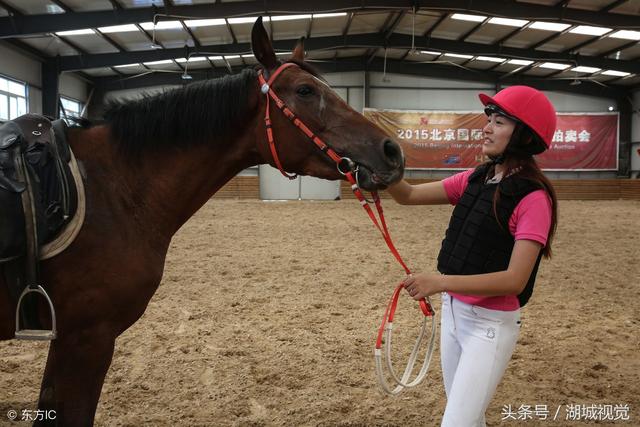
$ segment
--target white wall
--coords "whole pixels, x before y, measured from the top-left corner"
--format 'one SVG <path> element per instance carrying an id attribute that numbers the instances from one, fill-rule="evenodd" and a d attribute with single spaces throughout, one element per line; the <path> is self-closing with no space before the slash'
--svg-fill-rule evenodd
<path id="1" fill-rule="evenodd" d="M 11 46 L 0 42 L 0 74 L 27 83 L 28 87 L 28 104 L 29 112 L 42 114 L 42 85 L 41 62 L 17 50 Z M 60 82 L 59 86 L 60 94 L 82 102 L 86 102 L 88 95 L 88 84 L 83 80 L 71 74 L 62 74 L 60 78 Z"/>
<path id="2" fill-rule="evenodd" d="M 0 74 L 40 87 L 41 85 L 41 63 L 38 61 L 29 57 L 2 43 L 0 43 Z"/>
<path id="3" fill-rule="evenodd" d="M 89 85 L 82 79 L 73 74 L 68 73 L 64 73 L 60 76 L 59 87 L 60 95 L 85 103 L 87 100 L 89 93 Z"/>

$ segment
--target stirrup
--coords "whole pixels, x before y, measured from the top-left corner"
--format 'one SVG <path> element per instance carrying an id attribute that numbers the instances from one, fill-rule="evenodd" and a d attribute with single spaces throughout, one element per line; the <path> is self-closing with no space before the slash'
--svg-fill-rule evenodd
<path id="1" fill-rule="evenodd" d="M 22 293 L 17 303 L 15 325 L 16 323 L 15 337 L 16 339 L 25 340 L 35 340 L 42 341 L 53 340 L 57 337 L 56 320 L 55 310 L 52 302 L 43 287 L 38 285 L 36 288 L 27 287 Z M 20 329 L 20 309 L 23 298 L 30 293 L 39 293 L 44 297 L 48 304 L 50 309 L 52 328 L 51 330 L 28 329 Z"/>

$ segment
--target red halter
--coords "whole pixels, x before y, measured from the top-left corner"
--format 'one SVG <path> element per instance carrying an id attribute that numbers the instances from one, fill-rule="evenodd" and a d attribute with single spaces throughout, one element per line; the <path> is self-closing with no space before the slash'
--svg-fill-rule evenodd
<path id="1" fill-rule="evenodd" d="M 276 150 L 270 115 L 270 100 L 272 99 L 287 118 L 307 136 L 319 149 L 325 153 L 336 163 L 338 171 L 345 176 L 351 184 L 352 191 L 382 235 L 391 252 L 402 267 L 408 276 L 412 273 L 403 260 L 393 243 L 385 221 L 379 196 L 377 192 L 372 192 L 373 200 L 379 215 L 380 222 L 376 217 L 358 185 L 356 177 L 358 169 L 355 163 L 347 157 L 340 156 L 309 129 L 286 105 L 275 93 L 271 87 L 276 78 L 286 69 L 293 66 L 298 66 L 294 63 L 284 63 L 276 69 L 266 82 L 262 70 L 257 74 L 261 88 L 261 92 L 267 96 L 267 100 L 265 116 L 265 123 L 269 145 L 275 164 L 283 175 L 290 179 L 295 179 L 297 175 L 288 174 L 283 169 Z M 381 326 L 379 330 L 376 348 L 381 348 L 384 329 L 387 322 L 392 322 L 396 308 L 400 292 L 403 286 L 402 281 L 397 287 L 388 306 Z M 419 301 L 421 310 L 425 316 L 433 316 L 434 312 L 430 304 L 424 298 Z"/>

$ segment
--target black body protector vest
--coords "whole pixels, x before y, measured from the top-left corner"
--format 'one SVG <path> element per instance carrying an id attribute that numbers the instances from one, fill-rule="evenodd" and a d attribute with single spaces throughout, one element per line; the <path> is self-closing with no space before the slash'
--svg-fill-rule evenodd
<path id="1" fill-rule="evenodd" d="M 468 275 L 488 273 L 506 270 L 509 264 L 511 253 L 515 243 L 515 238 L 509 231 L 509 220 L 518 203 L 528 194 L 541 188 L 531 181 L 521 178 L 516 175 L 505 178 L 498 183 L 485 183 L 489 165 L 483 165 L 468 177 L 468 186 L 454 209 L 438 258 L 438 269 L 441 273 L 451 275 Z M 518 298 L 521 308 L 526 304 L 532 293 L 537 272 L 542 255 L 541 250 L 525 288 Z M 497 220 L 494 213 L 493 202 L 495 191 L 500 191 L 500 197 L 497 207 Z"/>

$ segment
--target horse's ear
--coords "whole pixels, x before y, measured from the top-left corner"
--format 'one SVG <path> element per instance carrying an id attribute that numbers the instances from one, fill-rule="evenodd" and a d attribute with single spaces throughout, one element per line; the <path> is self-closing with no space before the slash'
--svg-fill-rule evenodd
<path id="1" fill-rule="evenodd" d="M 277 61 L 271 42 L 263 25 L 261 15 L 253 25 L 251 37 L 252 44 L 252 48 L 255 58 L 264 66 L 267 71 L 272 70 L 277 67 Z"/>
<path id="2" fill-rule="evenodd" d="M 301 37 L 297 43 L 293 51 L 292 58 L 292 59 L 297 61 L 299 62 L 303 62 L 305 57 L 304 42 L 305 38 Z"/>

